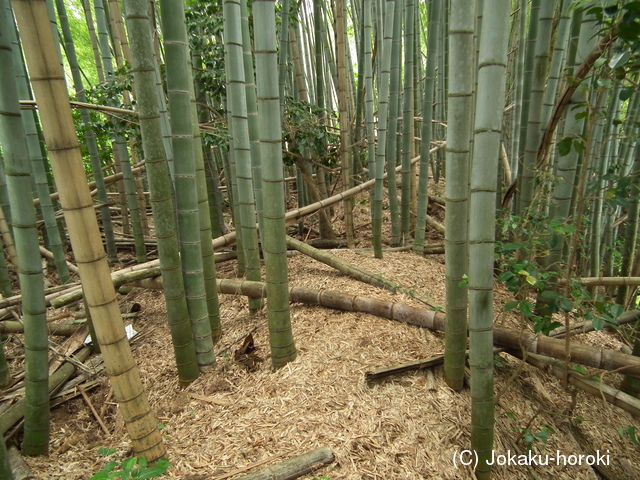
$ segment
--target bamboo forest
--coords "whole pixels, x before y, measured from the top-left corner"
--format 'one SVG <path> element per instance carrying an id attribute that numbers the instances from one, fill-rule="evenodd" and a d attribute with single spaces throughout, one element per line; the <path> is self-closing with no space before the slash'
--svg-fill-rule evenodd
<path id="1" fill-rule="evenodd" d="M 0 434 L 0 480 L 51 479 L 316 480 L 481 479 L 640 479 L 640 110 L 640 0 L 0 0 Z"/>

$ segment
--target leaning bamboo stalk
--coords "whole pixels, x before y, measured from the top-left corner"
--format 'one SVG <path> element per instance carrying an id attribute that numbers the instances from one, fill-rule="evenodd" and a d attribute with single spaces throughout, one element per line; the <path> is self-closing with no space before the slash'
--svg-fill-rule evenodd
<path id="1" fill-rule="evenodd" d="M 375 179 L 363 183 L 355 187 L 299 209 L 292 210 L 286 213 L 285 218 L 287 225 L 293 225 L 301 218 L 311 215 L 322 209 L 327 208 L 341 201 L 347 196 L 353 196 L 366 190 L 375 184 Z M 123 269 L 113 274 L 113 281 L 116 286 L 123 284 L 118 282 L 122 279 L 124 284 L 133 281 L 125 277 L 131 272 L 139 271 L 145 271 L 151 268 L 157 268 L 159 265 L 159 260 L 154 260 Z M 235 242 L 236 236 L 235 231 L 212 240 L 214 249 L 231 245 Z M 74 301 L 78 300 L 83 297 L 80 290 L 69 293 L 70 296 L 63 299 L 50 300 L 52 306 L 58 308 Z M 433 153 L 446 145 L 445 143 L 431 149 L 430 153 Z M 140 277 L 139 279 L 156 276 L 149 273 L 148 276 Z M 414 163 L 420 160 L 419 156 L 412 160 Z M 395 170 L 399 171 L 400 167 Z"/>
<path id="2" fill-rule="evenodd" d="M 103 178 L 105 185 L 109 185 L 117 182 L 123 178 L 123 173 L 119 173 Z M 88 183 L 88 187 L 92 189 L 91 194 L 92 197 L 97 195 L 96 183 L 97 182 L 93 181 Z M 142 174 L 145 170 L 145 165 L 131 169 L 134 175 Z M 51 201 L 57 201 L 59 198 L 59 192 L 55 192 L 50 195 Z M 37 198 L 33 200 L 35 207 L 40 206 L 40 200 L 41 199 Z"/>
<path id="3" fill-rule="evenodd" d="M 49 151 L 55 180 L 57 184 L 71 242 L 80 273 L 81 279 L 85 279 L 84 291 L 87 304 L 91 310 L 98 341 L 104 357 L 106 368 L 132 442 L 134 453 L 153 461 L 163 456 L 165 450 L 155 417 L 152 413 L 126 335 L 100 234 L 98 223 L 86 183 L 85 173 L 74 125 L 63 73 L 59 63 L 48 15 L 46 2 L 42 0 L 14 0 L 12 4 L 23 41 L 25 55 L 31 76 L 34 93 L 42 121 L 45 140 Z"/>

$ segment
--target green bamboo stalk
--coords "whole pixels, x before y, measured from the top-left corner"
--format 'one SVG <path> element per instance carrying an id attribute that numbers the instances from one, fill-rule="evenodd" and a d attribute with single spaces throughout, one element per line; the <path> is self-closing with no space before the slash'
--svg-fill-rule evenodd
<path id="1" fill-rule="evenodd" d="M 26 362 L 25 385 L 25 415 L 24 436 L 22 450 L 26 455 L 39 455 L 48 453 L 49 436 L 48 355 L 48 338 L 44 292 L 44 278 L 40 261 L 36 216 L 31 194 L 31 165 L 20 108 L 18 91 L 16 83 L 16 69 L 13 63 L 11 48 L 8 35 L 0 35 L 0 64 L 4 66 L 0 71 L 0 142 L 3 146 L 4 162 L 19 265 L 18 272 L 23 299 L 22 308 L 25 327 L 25 354 Z M 7 31 L 11 29 L 8 2 L 1 0 L 0 5 L 0 30 Z"/>
<path id="2" fill-rule="evenodd" d="M 137 261 L 141 263 L 146 261 L 146 250 L 144 246 L 144 237 L 136 193 L 136 188 L 131 169 L 131 163 L 126 139 L 122 131 L 116 131 L 113 145 L 114 157 L 120 160 L 120 166 L 123 176 L 122 184 L 124 188 L 127 215 L 123 214 L 123 223 L 129 220 L 135 240 Z M 103 66 L 107 80 L 113 80 L 115 72 L 111 52 L 108 30 L 106 6 L 103 0 L 94 0 L 99 43 Z M 113 106 L 117 106 L 117 100 L 113 99 Z M 113 255 L 110 255 L 109 261 L 114 262 Z M 111 248 L 107 244 L 107 251 Z"/>
<path id="3" fill-rule="evenodd" d="M 519 171 L 520 155 L 520 127 L 522 120 L 522 101 L 525 75 L 523 73 L 525 65 L 526 44 L 527 22 L 527 0 L 519 0 L 517 14 L 517 47 L 515 47 L 515 53 L 516 57 L 515 61 L 514 98 L 514 109 L 510 132 L 511 139 L 510 148 L 510 165 L 512 172 L 512 178 L 516 178 Z"/>
<path id="4" fill-rule="evenodd" d="M 500 150 L 505 91 L 510 0 L 501 0 L 488 3 L 483 12 L 483 28 L 481 32 L 478 65 L 478 90 L 476 100 L 473 146 L 474 144 L 470 189 L 469 222 L 469 321 L 472 413 L 471 445 L 479 459 L 475 472 L 478 479 L 490 479 L 491 469 L 488 460 L 492 457 L 494 416 L 493 371 L 493 272 L 494 263 L 496 175 Z"/>
<path id="5" fill-rule="evenodd" d="M 557 178 L 549 208 L 549 219 L 563 223 L 570 217 L 572 207 L 575 203 L 577 191 L 576 184 L 578 166 L 582 161 L 584 149 L 571 148 L 568 154 L 563 156 L 557 154 L 555 169 Z M 594 20 L 578 14 L 574 17 L 574 21 L 580 20 L 580 29 L 577 48 L 575 54 L 569 53 L 570 67 L 575 69 L 591 51 L 596 41 Z M 562 135 L 578 141 L 582 137 L 585 126 L 585 119 L 580 117 L 576 118 L 573 106 L 586 105 L 587 98 L 584 90 L 578 89 L 571 98 L 564 124 Z M 565 246 L 566 236 L 562 232 L 551 231 L 549 240 L 550 250 L 543 262 L 544 267 L 550 271 L 557 271 L 562 268 L 565 257 Z M 545 298 L 539 295 L 536 308 L 540 314 L 547 315 L 558 309 L 554 307 L 555 299 Z M 556 290 L 557 277 L 551 276 L 545 290 Z"/>
<path id="6" fill-rule="evenodd" d="M 391 173 L 399 162 L 398 147 L 398 113 L 400 109 L 400 91 L 402 52 L 402 0 L 396 0 L 394 6 L 392 43 L 391 48 L 391 56 L 389 98 L 389 109 L 388 130 L 386 144 L 386 171 Z M 390 243 L 392 247 L 399 246 L 401 238 L 399 203 L 397 196 L 397 183 L 395 175 L 389 175 L 387 181 L 389 212 L 391 227 L 391 238 Z"/>
<path id="7" fill-rule="evenodd" d="M 289 22 L 290 0 L 281 0 L 280 21 L 280 30 L 278 56 L 278 76 L 279 92 L 281 111 L 284 112 L 285 99 L 287 94 L 287 83 L 289 76 L 288 62 L 289 60 Z"/>
<path id="8" fill-rule="evenodd" d="M 348 111 L 347 71 L 345 18 L 344 17 L 345 7 L 344 0 L 335 0 L 335 23 L 337 78 L 337 95 L 339 110 L 340 140 L 339 155 L 341 167 L 341 177 L 343 189 L 347 189 L 351 187 L 352 159 L 349 153 L 351 141 L 350 122 Z M 346 241 L 349 247 L 355 246 L 354 242 L 355 232 L 353 217 L 353 204 L 351 199 L 345 199 L 343 203 Z"/>
<path id="9" fill-rule="evenodd" d="M 232 147 L 235 157 L 236 176 L 238 185 L 238 212 L 240 217 L 239 230 L 242 237 L 243 251 L 245 258 L 245 276 L 248 280 L 257 281 L 261 279 L 259 254 L 254 203 L 250 141 L 245 80 L 243 44 L 241 21 L 241 6 L 239 0 L 226 0 L 223 4 L 223 14 L 225 33 L 225 49 L 227 53 L 226 73 L 228 93 L 227 100 L 233 126 Z M 260 308 L 260 299 L 251 299 L 250 304 L 250 311 L 255 312 Z"/>
<path id="10" fill-rule="evenodd" d="M 404 50 L 404 74 L 402 138 L 401 201 L 401 222 L 401 244 L 406 244 L 410 236 L 411 214 L 411 156 L 414 142 L 412 132 L 414 114 L 413 109 L 413 99 L 414 95 L 413 88 L 413 61 L 414 57 L 413 50 L 415 45 L 414 30 L 415 5 L 414 0 L 406 0 L 405 7 Z"/>
<path id="11" fill-rule="evenodd" d="M 363 0 L 363 22 L 364 26 L 363 33 L 363 51 L 364 73 L 364 91 L 365 95 L 364 112 L 366 127 L 367 149 L 369 180 L 373 179 L 375 174 L 375 140 L 374 105 L 373 80 L 372 47 L 372 6 L 370 1 Z M 372 206 L 373 195 L 370 195 L 370 202 Z M 371 214 L 373 217 L 373 208 L 370 208 Z"/>
<path id="12" fill-rule="evenodd" d="M 468 271 L 468 230 L 469 166 L 471 162 L 471 119 L 467 112 L 472 110 L 472 93 L 474 85 L 474 16 L 466 13 L 459 0 L 455 0 L 451 5 L 449 20 L 450 43 L 447 133 L 446 171 L 454 173 L 447 176 L 446 188 L 445 243 L 445 261 L 447 328 L 445 334 L 445 379 L 448 385 L 455 390 L 459 390 L 463 387 L 464 379 L 465 351 L 467 347 L 467 320 L 468 290 L 463 280 Z"/>
<path id="13" fill-rule="evenodd" d="M 31 169 L 33 173 L 33 178 L 37 194 L 40 199 L 40 209 L 44 223 L 49 249 L 53 253 L 55 266 L 61 283 L 70 283 L 70 275 L 62 242 L 52 202 L 49 195 L 49 187 L 44 166 L 43 150 L 41 147 L 37 124 L 37 118 L 34 111 L 24 111 L 22 116 L 23 126 L 25 132 L 28 151 L 31 159 Z M 15 23 L 9 30 L 9 37 L 13 46 L 12 51 L 19 99 L 32 99 L 28 83 L 27 74 L 21 52 Z"/>
<path id="14" fill-rule="evenodd" d="M 374 195 L 372 221 L 374 258 L 382 258 L 382 207 L 384 182 L 383 181 L 385 165 L 386 146 L 389 135 L 388 126 L 389 92 L 393 24 L 394 16 L 394 0 L 386 0 L 385 6 L 384 21 L 380 18 L 378 24 L 384 24 L 382 47 L 377 54 L 383 59 L 380 63 L 381 72 L 379 76 L 378 111 L 378 123 L 377 132 L 378 146 L 376 154 Z M 394 175 L 395 169 L 389 171 L 389 178 Z"/>
<path id="15" fill-rule="evenodd" d="M 251 175 L 253 182 L 253 188 L 255 203 L 255 209 L 260 227 L 258 231 L 264 231 L 262 183 L 260 138 L 258 122 L 258 115 L 256 94 L 255 73 L 251 43 L 248 15 L 247 0 L 241 0 L 240 4 L 241 9 L 242 42 L 243 50 L 244 70 L 249 131 L 251 156 Z"/>
<path id="16" fill-rule="evenodd" d="M 549 68 L 543 102 L 541 128 L 545 128 L 551 117 L 555 102 L 560 81 L 571 24 L 571 17 L 569 14 L 569 9 L 572 3 L 568 0 L 562 0 L 560 16 L 558 20 L 552 56 Z"/>
<path id="17" fill-rule="evenodd" d="M 150 193 L 150 201 L 153 213 L 163 279 L 165 286 L 164 291 L 180 382 L 189 383 L 198 377 L 198 363 L 208 364 L 197 360 L 190 325 L 184 287 L 176 229 L 176 220 L 172 201 L 173 189 L 170 180 L 166 151 L 163 145 L 159 103 L 155 76 L 156 66 L 146 2 L 137 0 L 126 1 L 126 21 L 128 29 L 132 55 L 134 80 L 138 89 L 138 108 Z M 206 347 L 201 350 L 201 356 L 206 355 Z"/>
<path id="18" fill-rule="evenodd" d="M 178 231 L 182 271 L 186 298 L 199 367 L 204 371 L 215 363 L 215 355 L 213 351 L 213 342 L 206 295 L 198 200 L 198 192 L 195 167 L 195 149 L 192 105 L 190 93 L 193 87 L 183 3 L 175 0 L 161 0 L 160 5 L 167 70 L 167 88 L 174 160 L 174 182 Z"/>
<path id="19" fill-rule="evenodd" d="M 264 219 L 265 229 L 261 236 L 265 256 L 266 278 L 268 299 L 267 306 L 272 362 L 273 368 L 278 368 L 295 359 L 297 354 L 290 323 L 287 265 L 286 261 L 285 216 L 281 138 L 281 122 L 279 100 L 277 85 L 277 67 L 275 7 L 275 0 L 254 0 L 253 7 L 256 61 L 256 79 L 262 154 L 262 183 L 264 195 Z"/>
<path id="20" fill-rule="evenodd" d="M 527 25 L 528 23 L 527 38 L 525 44 L 524 57 L 522 95 L 520 100 L 521 106 L 520 131 L 515 133 L 519 138 L 519 151 L 512 154 L 517 156 L 519 162 L 518 173 L 518 189 L 522 192 L 524 178 L 523 177 L 523 168 L 522 163 L 524 155 L 527 121 L 529 116 L 531 84 L 533 77 L 533 67 L 535 59 L 535 42 L 537 37 L 538 23 L 538 13 L 540 9 L 541 0 L 532 0 Z M 516 212 L 521 215 L 528 206 L 526 201 L 522 204 L 521 200 L 522 196 L 518 194 Z"/>
<path id="21" fill-rule="evenodd" d="M 546 83 L 549 52 L 552 35 L 552 24 L 555 7 L 555 0 L 546 0 L 539 6 L 539 10 L 536 16 L 537 22 L 537 38 L 535 44 L 533 67 L 528 92 L 529 99 L 527 123 L 520 140 L 522 143 L 524 137 L 524 154 L 520 176 L 519 204 L 521 209 L 528 209 L 532 202 L 536 188 L 535 169 L 540 138 L 543 97 Z"/>
<path id="22" fill-rule="evenodd" d="M 82 0 L 82 5 L 91 45 L 94 58 L 94 63 L 98 80 L 100 83 L 104 82 L 104 72 L 103 70 L 97 36 L 95 29 L 91 7 L 90 0 Z"/>
<path id="23" fill-rule="evenodd" d="M 429 18 L 427 49 L 426 77 L 424 83 L 424 91 L 422 109 L 421 147 L 420 154 L 417 215 L 413 249 L 417 253 L 422 253 L 424 249 L 428 200 L 428 181 L 429 153 L 433 129 L 432 123 L 433 118 L 436 75 L 437 47 L 440 34 L 440 19 L 442 12 L 442 0 L 433 0 L 428 12 Z M 451 122 L 455 130 L 459 124 L 455 121 Z M 453 78 L 453 72 L 448 72 L 449 78 Z M 459 169 L 449 170 L 459 172 Z M 461 177 L 456 175 L 456 179 Z M 448 135 L 453 134 L 449 131 Z"/>

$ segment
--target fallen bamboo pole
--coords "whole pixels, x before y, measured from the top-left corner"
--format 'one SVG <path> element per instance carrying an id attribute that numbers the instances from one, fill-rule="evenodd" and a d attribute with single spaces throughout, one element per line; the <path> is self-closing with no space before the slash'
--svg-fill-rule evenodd
<path id="1" fill-rule="evenodd" d="M 8 430 L 24 416 L 25 400 L 26 399 L 22 398 L 3 411 L 0 417 L 0 435 L 4 435 Z M 76 369 L 75 365 L 67 361 L 55 372 L 49 378 L 49 394 L 56 390 L 59 386 L 73 375 Z M 90 347 L 85 347 L 74 356 L 74 359 L 80 362 L 84 362 L 89 356 L 91 349 Z"/>
<path id="2" fill-rule="evenodd" d="M 344 294 L 328 290 L 315 290 L 299 287 L 290 287 L 290 301 L 347 311 L 355 311 L 369 313 L 373 315 L 438 331 L 445 331 L 445 317 L 444 313 L 368 297 Z M 573 342 L 570 349 L 571 361 L 590 367 L 606 370 L 615 371 L 640 378 L 640 358 L 608 349 L 603 349 Z M 525 331 L 494 325 L 494 344 L 498 346 L 525 350 L 531 353 L 536 353 L 559 359 L 565 359 L 565 340 L 542 336 Z M 245 295 L 254 298 L 266 297 L 265 283 L 230 279 L 219 280 L 217 282 L 219 292 L 225 294 Z M 628 323 L 640 321 L 640 310 L 633 310 L 624 313 L 616 320 L 618 324 Z M 161 278 L 146 281 L 147 288 L 162 288 Z"/>
<path id="3" fill-rule="evenodd" d="M 317 249 L 307 244 L 289 236 L 286 237 L 287 246 L 296 250 L 304 254 L 362 282 L 393 292 L 402 292 L 432 307 L 436 306 L 424 298 L 410 291 L 401 285 L 384 279 L 381 275 L 369 272 L 355 265 L 345 261 L 335 256 L 328 252 Z"/>
<path id="4" fill-rule="evenodd" d="M 640 286 L 640 277 L 583 277 L 575 279 L 579 284 L 586 287 L 595 286 Z M 565 279 L 559 279 L 558 283 L 562 285 L 565 283 Z"/>
<path id="5" fill-rule="evenodd" d="M 235 480 L 292 480 L 308 474 L 324 466 L 328 465 L 334 461 L 334 456 L 331 450 L 327 447 L 322 447 L 284 461 L 276 465 L 265 468 L 257 472 L 253 473 L 238 478 Z"/>
<path id="6" fill-rule="evenodd" d="M 594 380 L 571 370 L 567 371 L 564 365 L 555 359 L 546 356 L 529 353 L 524 354 L 521 350 L 515 349 L 506 349 L 508 353 L 542 370 L 552 374 L 556 377 L 561 380 L 568 378 L 568 382 L 578 388 L 596 397 L 603 398 L 608 402 L 628 412 L 636 417 L 640 417 L 640 399 L 634 397 L 599 381 Z"/>

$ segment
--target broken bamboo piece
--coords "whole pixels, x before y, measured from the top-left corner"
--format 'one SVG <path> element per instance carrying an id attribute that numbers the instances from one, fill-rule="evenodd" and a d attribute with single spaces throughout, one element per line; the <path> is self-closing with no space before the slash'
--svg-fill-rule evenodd
<path id="1" fill-rule="evenodd" d="M 316 470 L 331 463 L 335 460 L 333 453 L 328 447 L 322 447 L 292 458 L 254 473 L 239 477 L 235 480 L 293 480 Z"/>
<path id="2" fill-rule="evenodd" d="M 4 435 L 13 425 L 20 421 L 24 415 L 25 399 L 22 398 L 3 411 L 0 417 L 0 435 Z M 49 391 L 50 395 L 54 391 L 75 373 L 76 369 L 76 365 L 67 362 L 49 377 Z M 91 350 L 90 347 L 85 347 L 74 356 L 77 361 L 84 362 L 89 356 Z"/>
<path id="3" fill-rule="evenodd" d="M 378 380 L 388 376 L 418 370 L 426 369 L 441 365 L 444 363 L 444 355 L 439 355 L 430 358 L 417 360 L 398 365 L 387 367 L 365 372 L 365 381 L 369 382 L 374 380 Z"/>

